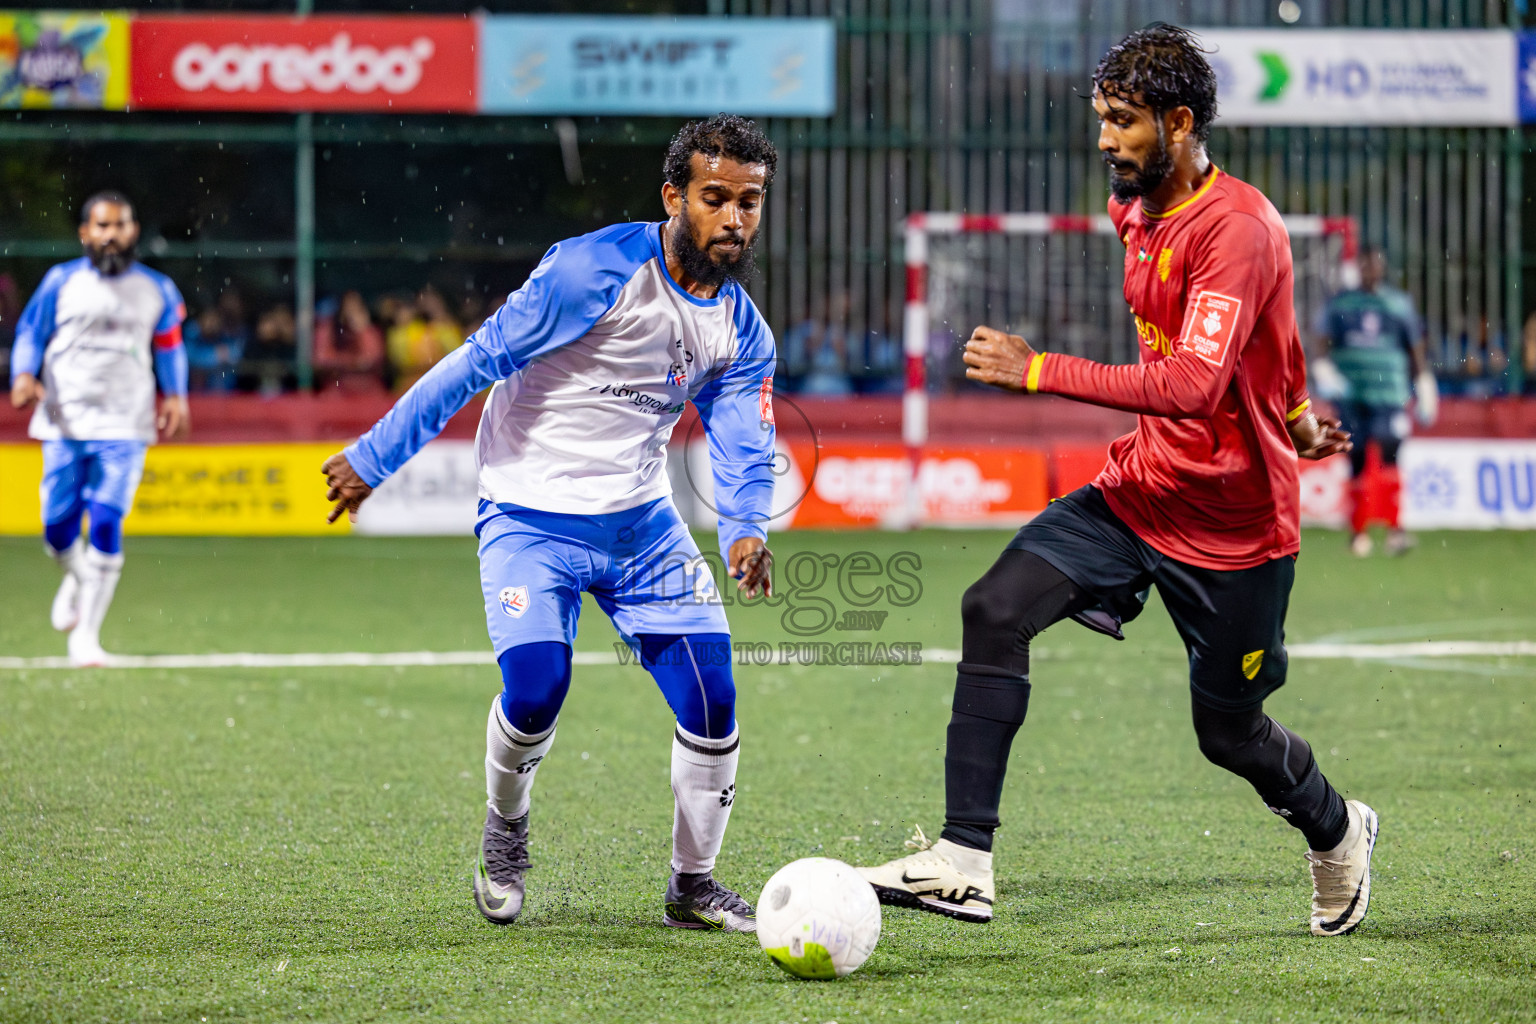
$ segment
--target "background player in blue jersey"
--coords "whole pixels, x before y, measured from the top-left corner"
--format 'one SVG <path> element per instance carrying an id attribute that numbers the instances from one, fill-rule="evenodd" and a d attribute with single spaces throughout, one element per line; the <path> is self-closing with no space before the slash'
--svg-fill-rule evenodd
<path id="1" fill-rule="evenodd" d="M 584 590 L 591 593 L 655 678 L 676 717 L 670 776 L 675 802 L 672 861 L 663 921 L 671 926 L 756 931 L 754 908 L 711 876 L 734 799 L 738 748 L 729 632 L 715 581 L 672 502 L 665 464 L 666 443 L 688 400 L 694 401 L 709 439 L 722 555 L 746 597 L 769 593 L 771 556 L 764 540 L 773 487 L 772 334 L 745 292 L 765 194 L 777 166 L 775 148 L 751 121 L 724 114 L 683 127 L 668 149 L 662 190 L 667 222 L 621 224 L 554 245 L 524 285 L 466 343 L 430 370 L 373 429 L 323 465 L 336 516 L 352 512 L 481 389 L 492 384 L 477 434 L 480 504 L 477 531 L 487 624 L 504 680 L 487 722 L 487 816 L 473 884 L 477 907 L 492 923 L 512 923 L 523 905 L 531 786 L 554 741 L 557 718 L 571 680 L 571 649 Z"/>
<path id="2" fill-rule="evenodd" d="M 68 656 L 77 666 L 106 664 L 98 633 L 122 571 L 122 525 L 142 474 L 146 448 L 157 436 L 183 436 L 188 432 L 187 361 L 180 333 L 186 307 L 170 278 L 135 262 L 139 228 L 130 202 L 118 192 L 101 192 L 85 201 L 79 233 L 85 256 L 50 269 L 18 320 L 12 358 L 11 400 L 16 409 L 36 405 L 28 435 L 43 441 L 44 475 L 41 494 L 46 548 L 65 572 L 50 615 L 55 629 L 69 631 Z M 155 407 L 157 379 L 164 396 L 157 417 Z M 82 537 L 82 516 L 89 518 L 88 540 Z"/>

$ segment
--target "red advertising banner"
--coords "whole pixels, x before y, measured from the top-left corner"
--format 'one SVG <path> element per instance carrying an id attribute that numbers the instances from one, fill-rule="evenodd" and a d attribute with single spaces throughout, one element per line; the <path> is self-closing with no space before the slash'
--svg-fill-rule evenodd
<path id="1" fill-rule="evenodd" d="M 1048 501 L 1047 464 L 1045 453 L 1032 449 L 978 448 L 931 448 L 924 451 L 918 476 L 924 523 L 936 526 L 1018 526 L 1045 507 Z M 886 525 L 902 520 L 906 514 L 911 467 L 905 448 L 896 444 L 825 443 L 815 450 L 808 443 L 791 441 L 788 445 L 796 468 L 803 476 L 814 466 L 814 477 L 794 512 L 791 524 L 796 528 L 859 527 Z"/>
<path id="2" fill-rule="evenodd" d="M 283 16 L 200 17 L 141 16 L 131 22 L 130 108 L 220 110 L 473 112 L 476 108 L 476 24 L 468 17 L 406 17 L 330 16 L 299 19 Z"/>

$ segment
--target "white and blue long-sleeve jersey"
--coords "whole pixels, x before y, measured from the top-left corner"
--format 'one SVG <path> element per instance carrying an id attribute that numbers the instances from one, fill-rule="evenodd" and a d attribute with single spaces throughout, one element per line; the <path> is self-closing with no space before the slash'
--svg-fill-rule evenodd
<path id="1" fill-rule="evenodd" d="M 488 384 L 496 382 L 482 413 L 476 440 L 481 498 L 557 513 L 600 515 L 632 508 L 672 493 L 665 467 L 666 445 L 688 399 L 697 407 L 709 441 L 722 550 L 741 537 L 762 536 L 772 508 L 774 437 L 770 399 L 775 354 L 772 333 L 742 287 L 729 281 L 714 299 L 698 299 L 679 287 L 666 270 L 659 223 L 623 223 L 551 247 L 531 276 L 479 330 L 420 379 L 372 429 L 344 452 L 355 471 L 369 486 L 377 486 L 441 431 L 448 419 Z"/>
<path id="2" fill-rule="evenodd" d="M 29 424 L 29 435 L 39 440 L 155 440 L 155 379 L 166 394 L 186 395 L 188 383 L 187 361 L 179 330 L 186 311 L 180 292 L 167 276 L 135 262 L 116 275 L 100 275 L 88 258 L 82 257 L 51 267 L 18 318 L 11 368 L 12 381 L 23 372 L 41 378 L 46 396 L 38 405 Z"/>

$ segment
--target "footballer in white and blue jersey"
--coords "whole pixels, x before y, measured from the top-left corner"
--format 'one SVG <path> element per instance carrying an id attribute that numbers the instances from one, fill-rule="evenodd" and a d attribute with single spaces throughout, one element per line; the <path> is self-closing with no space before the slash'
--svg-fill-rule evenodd
<path id="1" fill-rule="evenodd" d="M 102 665 L 108 659 L 99 642 L 99 632 L 123 566 L 121 522 L 131 507 L 149 445 L 156 440 L 157 428 L 168 436 L 184 434 L 188 426 L 186 354 L 180 336 L 186 308 L 171 279 L 134 261 L 138 230 L 131 203 L 118 192 L 93 194 L 83 207 L 79 235 L 87 255 L 51 268 L 19 317 L 12 357 L 11 396 L 15 407 L 35 406 L 28 433 L 43 442 L 44 472 L 41 496 L 46 547 L 65 572 L 51 612 L 54 627 L 69 632 L 69 657 L 75 665 Z M 165 397 L 156 416 L 156 383 Z M 83 519 L 90 521 L 88 535 L 82 535 Z"/>
<path id="2" fill-rule="evenodd" d="M 591 593 L 652 674 L 675 714 L 671 777 L 675 800 L 672 867 L 663 920 L 671 926 L 755 931 L 754 908 L 712 878 L 734 797 L 739 747 L 729 630 L 713 575 L 674 506 L 666 469 L 666 444 L 688 401 L 694 402 L 708 437 L 724 562 L 748 598 L 771 588 L 765 528 L 773 490 L 772 333 L 744 290 L 764 197 L 776 164 L 775 148 L 750 120 L 724 115 L 685 126 L 669 148 L 663 192 L 668 222 L 620 224 L 554 245 L 526 282 L 484 326 L 424 376 L 375 427 L 324 465 L 336 514 L 351 510 L 431 439 L 475 394 L 492 384 L 476 437 L 480 505 L 477 529 L 486 620 L 504 682 L 487 722 L 487 815 L 473 889 L 481 914 L 497 924 L 511 923 L 522 908 L 531 786 L 550 748 L 571 676 L 571 653 L 583 592 Z"/>

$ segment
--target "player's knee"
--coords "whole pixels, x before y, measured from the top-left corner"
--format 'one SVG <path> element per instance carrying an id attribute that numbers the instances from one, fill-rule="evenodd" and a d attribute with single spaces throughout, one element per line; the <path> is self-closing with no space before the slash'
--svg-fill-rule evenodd
<path id="1" fill-rule="evenodd" d="M 1195 702 L 1194 724 L 1199 750 L 1213 764 L 1242 775 L 1257 755 L 1269 721 L 1259 708 L 1249 712 L 1226 712 L 1203 706 Z"/>
<path id="2" fill-rule="evenodd" d="M 730 635 L 722 634 L 646 635 L 640 637 L 642 662 L 654 677 L 682 729 L 692 734 L 712 739 L 725 738 L 735 726 L 734 711 L 736 693 L 731 665 Z"/>
<path id="3" fill-rule="evenodd" d="M 985 576 L 966 590 L 962 598 L 961 611 L 963 627 L 968 630 L 979 630 L 987 632 L 1012 630 L 1019 620 L 1019 610 L 1015 605 L 1012 595 L 1001 593 L 992 580 Z"/>
<path id="4" fill-rule="evenodd" d="M 516 646 L 501 653 L 498 658 L 503 680 L 502 709 L 509 723 L 520 732 L 531 735 L 544 732 L 554 724 L 569 688 L 571 676 L 571 648 L 561 642 L 540 642 Z"/>
<path id="5" fill-rule="evenodd" d="M 112 507 L 93 502 L 89 506 L 89 515 L 90 523 L 89 538 L 91 546 L 105 554 L 117 554 L 121 552 L 122 532 L 122 512 Z"/>
<path id="6" fill-rule="evenodd" d="M 46 524 L 44 532 L 45 542 L 52 551 L 59 552 L 64 551 L 73 545 L 80 534 L 81 528 L 80 516 L 76 513 L 58 521 Z"/>

